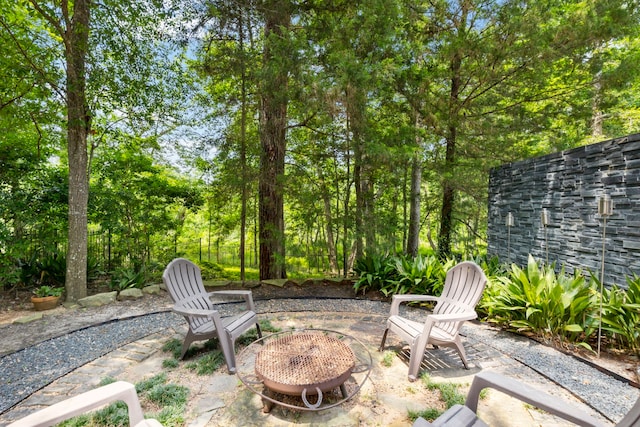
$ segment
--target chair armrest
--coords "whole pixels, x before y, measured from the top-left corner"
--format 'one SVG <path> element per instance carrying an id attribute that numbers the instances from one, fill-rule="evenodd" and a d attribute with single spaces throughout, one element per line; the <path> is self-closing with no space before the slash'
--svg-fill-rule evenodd
<path id="1" fill-rule="evenodd" d="M 218 313 L 217 310 L 207 309 L 197 309 L 183 306 L 185 305 L 178 303 L 172 307 L 172 311 L 176 313 L 184 316 L 201 317 L 211 317 Z"/>
<path id="2" fill-rule="evenodd" d="M 492 388 L 548 412 L 561 418 L 581 426 L 600 427 L 606 425 L 580 410 L 555 397 L 534 388 L 521 382 L 505 376 L 492 372 L 485 371 L 480 373 L 475 376 L 468 394 L 465 405 L 476 413 L 481 390 L 485 388 Z"/>
<path id="3" fill-rule="evenodd" d="M 223 296 L 241 296 L 245 301 L 247 305 L 247 310 L 255 311 L 254 302 L 252 296 L 252 292 L 249 290 L 226 290 L 224 291 L 214 291 L 209 293 L 210 296 L 218 295 Z"/>
<path id="4" fill-rule="evenodd" d="M 473 310 L 459 313 L 439 314 L 431 314 L 427 316 L 429 320 L 430 318 L 434 323 L 451 322 L 458 322 L 463 321 L 472 320 L 477 318 L 477 313 Z"/>
<path id="5" fill-rule="evenodd" d="M 132 384 L 122 381 L 118 381 L 107 385 L 97 388 L 60 402 L 31 414 L 9 425 L 11 427 L 29 427 L 52 426 L 65 420 L 99 408 L 109 403 L 117 401 L 124 401 L 128 408 L 130 426 L 162 426 L 155 420 L 145 420 L 135 388 Z"/>
<path id="6" fill-rule="evenodd" d="M 409 294 L 404 294 L 402 295 L 393 295 L 392 299 L 392 303 L 390 313 L 391 316 L 399 314 L 399 307 L 401 303 L 408 302 L 420 302 L 433 301 L 437 302 L 440 298 L 433 296 L 429 295 Z"/>

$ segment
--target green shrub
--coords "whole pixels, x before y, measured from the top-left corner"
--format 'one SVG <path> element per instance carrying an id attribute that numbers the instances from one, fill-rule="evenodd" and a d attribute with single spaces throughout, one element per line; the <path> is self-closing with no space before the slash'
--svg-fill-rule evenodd
<path id="1" fill-rule="evenodd" d="M 397 279 L 388 282 L 381 290 L 387 297 L 391 294 L 406 294 L 439 295 L 442 291 L 443 286 L 447 270 L 453 265 L 454 260 L 448 260 L 443 264 L 436 256 L 425 256 L 419 255 L 411 260 L 409 257 L 395 257 L 395 264 Z"/>
<path id="2" fill-rule="evenodd" d="M 610 290 L 604 290 L 603 301 L 602 328 L 608 335 L 612 343 L 620 349 L 629 349 L 635 353 L 640 355 L 640 277 L 634 273 L 632 277 L 627 278 L 628 287 L 626 291 L 614 285 Z"/>
<path id="3" fill-rule="evenodd" d="M 394 281 L 397 277 L 396 267 L 394 258 L 386 255 L 365 255 L 364 257 L 356 260 L 354 267 L 354 271 L 358 277 L 354 285 L 354 289 L 357 294 L 361 290 L 363 294 L 370 290 L 380 290 L 384 288 Z"/>
<path id="4" fill-rule="evenodd" d="M 112 273 L 110 287 L 113 290 L 121 291 L 125 289 L 136 288 L 141 289 L 146 284 L 146 275 L 144 267 L 137 269 L 134 267 L 128 267 L 126 268 L 121 268 L 117 269 Z"/>
<path id="5" fill-rule="evenodd" d="M 55 253 L 50 256 L 44 257 L 37 263 L 39 270 L 40 278 L 39 276 L 38 284 L 43 285 L 48 285 L 54 287 L 64 286 L 66 274 L 66 257 L 58 253 Z"/>
<path id="6" fill-rule="evenodd" d="M 200 270 L 201 268 L 201 273 L 203 280 L 207 280 L 221 278 L 225 278 L 225 272 L 223 268 L 218 264 L 213 262 L 207 261 L 203 261 L 199 263 Z"/>
<path id="7" fill-rule="evenodd" d="M 566 275 L 563 270 L 556 275 L 553 265 L 539 267 L 534 258 L 529 256 L 527 268 L 523 270 L 514 264 L 507 277 L 501 277 L 490 285 L 482 305 L 490 320 L 519 331 L 531 332 L 547 337 L 558 337 L 574 342 L 581 340 L 580 344 L 588 347 L 585 341 L 592 322 L 597 294 L 591 283 L 586 281 L 578 270 L 573 276 Z"/>

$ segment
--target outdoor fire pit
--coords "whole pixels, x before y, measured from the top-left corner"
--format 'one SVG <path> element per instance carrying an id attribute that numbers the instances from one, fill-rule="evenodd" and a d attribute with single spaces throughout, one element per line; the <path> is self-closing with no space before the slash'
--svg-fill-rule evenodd
<path id="1" fill-rule="evenodd" d="M 368 376 L 372 363 L 371 356 L 364 346 L 354 338 L 335 331 L 307 329 L 309 330 L 282 332 L 265 337 L 251 344 L 238 355 L 239 367 L 238 374 L 242 382 L 262 397 L 266 412 L 271 411 L 272 403 L 295 409 L 310 410 L 320 410 L 335 406 L 351 398 L 357 393 Z M 337 402 L 327 403 L 323 401 L 324 393 L 340 388 L 341 398 Z M 297 396 L 303 401 L 300 405 L 285 396 Z M 354 387 L 345 388 L 345 382 L 352 378 Z M 366 374 L 358 383 L 353 374 Z M 314 396 L 315 403 L 311 403 L 306 396 Z"/>

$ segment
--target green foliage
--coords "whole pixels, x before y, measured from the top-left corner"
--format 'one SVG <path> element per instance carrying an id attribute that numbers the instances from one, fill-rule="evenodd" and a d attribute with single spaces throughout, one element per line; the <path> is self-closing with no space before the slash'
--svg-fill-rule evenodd
<path id="1" fill-rule="evenodd" d="M 354 289 L 356 293 L 360 291 L 364 294 L 369 290 L 381 290 L 389 283 L 396 279 L 397 275 L 395 261 L 393 257 L 382 255 L 375 255 L 369 254 L 355 261 L 354 270 L 358 278 L 354 284 Z"/>
<path id="2" fill-rule="evenodd" d="M 445 403 L 446 409 L 448 409 L 457 404 L 463 405 L 465 400 L 465 396 L 459 392 L 460 385 L 452 383 L 440 383 L 432 381 L 428 374 L 421 375 L 421 380 L 428 390 L 436 390 L 440 392 L 441 399 Z M 433 408 L 428 408 L 421 411 L 408 411 L 408 417 L 414 422 L 416 418 L 421 417 L 429 421 L 432 421 L 440 416 L 444 412 Z"/>
<path id="3" fill-rule="evenodd" d="M 64 291 L 64 287 L 52 287 L 47 285 L 43 285 L 35 289 L 33 292 L 37 297 L 58 296 L 58 297 L 62 295 Z"/>
<path id="4" fill-rule="evenodd" d="M 148 264 L 143 264 L 136 268 L 135 266 L 119 268 L 114 271 L 111 276 L 110 289 L 119 291 L 131 288 L 136 288 L 141 289 L 153 278 L 158 269 L 158 263 L 150 263 Z"/>
<path id="5" fill-rule="evenodd" d="M 197 375 L 209 375 L 213 373 L 225 363 L 224 354 L 219 350 L 213 350 L 200 357 L 196 360 L 192 362 L 185 364 L 185 367 L 190 370 L 195 371 Z"/>
<path id="6" fill-rule="evenodd" d="M 490 320 L 517 330 L 531 332 L 548 337 L 558 337 L 572 341 L 580 339 L 584 340 L 595 305 L 596 294 L 591 285 L 578 271 L 572 276 L 566 275 L 563 269 L 556 275 L 553 265 L 539 267 L 534 258 L 530 255 L 527 268 L 523 270 L 514 264 L 508 275 L 490 283 L 485 297 L 481 303 Z"/>
<path id="7" fill-rule="evenodd" d="M 602 329 L 607 333 L 610 341 L 622 349 L 628 349 L 632 351 L 636 354 L 640 354 L 640 276 L 634 273 L 632 277 L 627 278 L 628 289 L 624 290 L 616 286 L 604 291 L 603 300 Z"/>
<path id="8" fill-rule="evenodd" d="M 183 386 L 172 384 L 155 384 L 145 395 L 145 397 L 152 402 L 163 407 L 170 406 L 183 406 L 186 404 L 189 393 L 189 389 Z"/>
<path id="9" fill-rule="evenodd" d="M 201 270 L 201 273 L 203 280 L 208 280 L 222 278 L 226 278 L 225 273 L 225 269 L 217 263 L 207 261 L 203 261 L 198 263 Z"/>
<path id="10" fill-rule="evenodd" d="M 378 290 L 387 296 L 395 294 L 405 294 L 409 293 L 420 294 L 440 294 L 447 271 L 454 264 L 454 260 L 441 261 L 435 256 L 431 255 L 427 256 L 419 255 L 413 260 L 406 256 L 390 256 L 368 255 L 355 261 L 354 271 L 359 276 L 354 285 L 355 291 Z"/>
<path id="11" fill-rule="evenodd" d="M 393 359 L 394 359 L 396 355 L 395 352 L 391 351 L 386 351 L 384 354 L 382 361 L 382 365 L 386 367 L 390 367 L 393 363 Z"/>
<path id="12" fill-rule="evenodd" d="M 448 260 L 443 263 L 435 256 L 429 256 L 425 257 L 419 255 L 411 261 L 408 257 L 396 257 L 396 269 L 398 277 L 391 288 L 386 287 L 381 290 L 385 295 L 396 294 L 422 294 L 437 295 L 441 293 L 447 271 L 453 264 L 454 260 Z"/>
<path id="13" fill-rule="evenodd" d="M 173 338 L 165 343 L 162 347 L 163 352 L 169 352 L 173 354 L 174 359 L 178 359 L 180 357 L 182 349 L 182 343 L 179 339 Z"/>
<path id="14" fill-rule="evenodd" d="M 463 405 L 465 400 L 465 396 L 459 392 L 459 385 L 452 383 L 441 383 L 432 381 L 428 374 L 423 374 L 421 377 L 422 383 L 430 390 L 436 390 L 440 391 L 441 397 L 445 404 L 447 409 L 448 409 L 457 404 Z"/>
<path id="15" fill-rule="evenodd" d="M 164 408 L 157 414 L 148 414 L 146 415 L 157 419 L 163 426 L 182 426 L 184 422 L 184 414 L 189 393 L 189 389 L 183 386 L 167 383 L 166 374 L 162 373 L 139 382 L 135 386 L 143 407 L 146 402 L 151 402 L 155 405 Z M 124 402 L 117 401 L 97 411 L 64 421 L 60 425 L 66 427 L 96 426 L 119 427 L 129 426 L 128 408 Z M 98 385 L 102 386 L 114 382 L 115 378 L 105 378 Z"/>
<path id="16" fill-rule="evenodd" d="M 407 415 L 409 419 L 413 422 L 420 417 L 428 421 L 433 421 L 445 412 L 434 408 L 429 408 L 424 410 L 419 411 L 409 410 Z"/>
<path id="17" fill-rule="evenodd" d="M 167 377 L 165 373 L 161 373 L 154 376 L 141 381 L 136 384 L 136 392 L 140 394 L 146 392 L 150 390 L 156 386 L 164 384 L 167 382 Z"/>
<path id="18" fill-rule="evenodd" d="M 66 273 L 66 257 L 58 253 L 51 254 L 53 255 L 42 258 L 38 265 L 40 272 L 40 278 L 38 283 L 43 284 L 47 284 L 53 286 L 59 286 L 64 285 Z"/>
<path id="19" fill-rule="evenodd" d="M 179 362 L 178 359 L 174 358 L 169 358 L 171 359 L 164 359 L 162 363 L 162 367 L 166 369 L 174 369 L 178 367 L 179 366 Z"/>

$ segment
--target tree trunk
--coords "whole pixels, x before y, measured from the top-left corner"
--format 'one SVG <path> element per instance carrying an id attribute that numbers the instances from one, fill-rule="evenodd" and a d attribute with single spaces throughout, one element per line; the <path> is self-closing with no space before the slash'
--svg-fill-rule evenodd
<path id="1" fill-rule="evenodd" d="M 422 167 L 420 159 L 420 153 L 416 152 L 412 158 L 411 173 L 410 207 L 409 229 L 407 241 L 407 247 L 406 251 L 409 256 L 415 258 L 418 254 L 420 240 L 419 237 L 420 228 L 421 198 L 421 185 Z"/>
<path id="2" fill-rule="evenodd" d="M 248 176 L 247 171 L 246 148 L 247 105 L 246 72 L 246 65 L 243 59 L 241 66 L 241 109 L 240 140 L 241 186 L 241 209 L 240 240 L 239 259 L 240 257 L 240 281 L 244 283 L 245 279 L 245 252 L 247 205 L 248 192 L 247 187 Z M 242 10 L 238 10 L 238 17 L 239 50 L 244 53 L 244 30 Z"/>
<path id="3" fill-rule="evenodd" d="M 265 42 L 263 58 L 263 70 L 261 92 L 260 138 L 262 150 L 261 154 L 259 192 L 260 246 L 260 279 L 277 279 L 286 277 L 285 260 L 283 186 L 284 182 L 284 162 L 286 146 L 287 81 L 288 77 L 286 59 L 290 54 L 286 41 L 286 32 L 290 25 L 289 5 L 287 1 L 275 0 L 264 5 L 265 23 Z"/>
<path id="4" fill-rule="evenodd" d="M 443 184 L 443 197 L 442 201 L 440 230 L 438 238 L 438 252 L 441 257 L 451 257 L 451 237 L 453 226 L 453 211 L 455 200 L 454 173 L 456 154 L 457 130 L 457 119 L 461 82 L 460 75 L 461 59 L 459 54 L 455 54 L 451 62 L 451 83 L 449 103 L 449 122 L 448 133 L 446 139 L 446 149 Z"/>
<path id="5" fill-rule="evenodd" d="M 68 241 L 66 275 L 66 296 L 68 301 L 75 301 L 87 295 L 87 212 L 89 185 L 87 165 L 88 161 L 87 138 L 91 122 L 86 100 L 86 59 L 88 52 L 88 44 L 90 13 L 89 0 L 77 0 L 73 5 L 73 17 L 64 17 L 72 26 L 65 31 L 65 52 L 66 66 L 67 124 L 69 175 L 69 208 Z"/>
<path id="6" fill-rule="evenodd" d="M 317 168 L 321 195 L 323 201 L 325 222 L 325 230 L 329 265 L 331 274 L 337 274 L 338 272 L 337 254 L 336 247 L 334 243 L 333 226 L 333 220 L 331 210 L 331 202 L 322 171 L 322 167 L 318 164 Z"/>
<path id="7" fill-rule="evenodd" d="M 354 181 L 356 193 L 355 228 L 355 258 L 358 259 L 362 257 L 364 253 L 365 222 L 367 206 L 366 199 L 367 186 L 364 172 L 365 166 L 365 155 L 364 151 L 362 130 L 363 114 L 363 107 L 359 98 L 359 89 L 356 87 L 348 86 L 346 89 L 346 108 L 348 124 L 348 131 L 351 135 L 351 140 L 353 145 L 354 157 Z"/>

